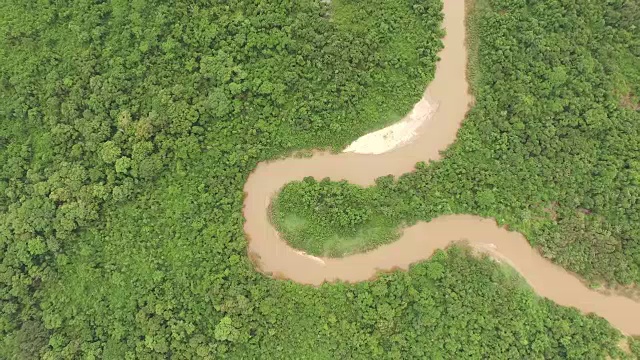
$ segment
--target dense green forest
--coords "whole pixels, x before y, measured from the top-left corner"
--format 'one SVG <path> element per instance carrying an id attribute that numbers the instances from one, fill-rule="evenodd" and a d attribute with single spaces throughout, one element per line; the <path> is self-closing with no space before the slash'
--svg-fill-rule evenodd
<path id="1" fill-rule="evenodd" d="M 398 207 L 402 206 L 402 198 L 394 197 L 382 187 L 372 187 L 364 188 L 345 182 L 332 182 L 328 179 L 318 181 L 311 177 L 307 177 L 302 181 L 289 183 L 280 192 L 272 204 L 271 215 L 272 222 L 290 245 L 296 248 L 301 249 L 312 255 L 338 257 L 371 249 L 377 246 L 397 239 L 399 234 L 397 230 L 400 223 Z"/>
<path id="2" fill-rule="evenodd" d="M 246 255 L 242 213 L 243 183 L 257 162 L 303 148 L 342 146 L 369 130 L 400 118 L 419 97 L 433 74 L 440 43 L 441 4 L 439 0 L 293 1 L 212 1 L 167 3 L 160 1 L 0 1 L 0 204 L 0 358 L 27 359 L 281 358 L 286 359 L 395 358 L 557 358 L 624 356 L 616 346 L 621 335 L 601 319 L 536 298 L 514 274 L 489 260 L 473 258 L 463 247 L 443 252 L 405 272 L 383 275 L 377 280 L 354 285 L 328 284 L 315 288 L 268 278 L 256 272 Z M 426 167 L 388 186 L 403 195 L 432 186 L 439 172 L 462 184 L 456 197 L 447 192 L 413 194 L 412 206 L 396 216 L 410 221 L 452 209 L 473 212 L 475 185 L 482 189 L 492 177 L 477 179 L 477 186 L 460 176 L 466 167 L 481 166 L 488 175 L 500 161 L 524 172 L 533 159 L 518 164 L 516 155 L 533 145 L 521 140 L 530 135 L 522 122 L 510 124 L 516 111 L 533 111 L 541 120 L 554 91 L 583 91 L 613 121 L 600 123 L 603 113 L 594 109 L 592 127 L 605 126 L 612 138 L 592 151 L 617 164 L 631 152 L 637 90 L 633 23 L 637 23 L 637 2 L 599 4 L 586 1 L 550 1 L 535 6 L 515 0 L 481 0 L 487 7 L 477 15 L 482 44 L 477 72 L 479 108 L 474 111 L 446 165 Z M 481 209 L 489 216 L 497 204 L 532 206 L 530 194 L 557 201 L 562 220 L 581 206 L 604 220 L 594 223 L 616 240 L 633 245 L 634 187 L 627 186 L 617 202 L 609 199 L 619 186 L 629 185 L 635 163 L 629 159 L 627 166 L 592 175 L 590 163 L 577 174 L 555 174 L 553 162 L 527 175 L 544 185 L 549 172 L 561 177 L 563 187 L 533 189 L 514 174 L 515 188 L 504 194 L 497 190 Z M 555 76 L 566 83 L 577 72 L 594 73 L 553 89 L 541 89 L 543 99 L 524 96 L 546 75 L 544 62 L 534 74 L 527 63 L 547 58 L 562 62 L 566 54 L 581 67 L 567 66 Z M 586 155 L 577 151 L 601 140 L 601 132 L 583 133 L 572 116 L 571 144 L 555 149 L 568 163 Z M 526 231 L 550 240 L 564 224 L 549 221 Z M 593 204 L 581 204 L 571 191 L 582 184 L 584 195 L 600 190 Z M 548 46 L 522 59 L 516 57 L 527 35 L 529 47 Z M 517 226 L 520 208 L 504 207 L 505 219 Z M 487 139 L 500 135 L 500 148 L 484 149 Z M 632 247 L 609 254 L 631 261 Z M 593 31 L 564 36 L 578 25 Z M 599 62 L 625 54 L 625 62 Z M 597 189 L 584 174 L 601 178 Z M 590 85 L 594 75 L 602 76 L 597 88 Z M 521 104 L 513 104 L 513 93 L 523 95 Z M 627 204 L 615 211 L 599 207 Z M 627 215 L 611 220 L 616 211 Z M 545 127 L 528 119 L 526 125 Z M 559 29 L 546 28 L 562 21 Z"/>
<path id="3" fill-rule="evenodd" d="M 416 171 L 396 179 L 380 177 L 376 186 L 367 189 L 324 181 L 313 186 L 300 182 L 288 184 L 275 203 L 273 220 L 292 245 L 316 254 L 322 254 L 322 249 L 341 248 L 335 243 L 354 244 L 353 234 L 367 233 L 370 223 L 363 220 L 353 221 L 353 208 L 364 209 L 357 219 L 384 213 L 389 221 L 375 224 L 377 233 L 391 234 L 399 224 L 431 219 L 442 214 L 475 214 L 493 218 L 524 234 L 547 257 L 595 283 L 640 284 L 640 30 L 640 1 L 583 2 L 579 1 L 548 1 L 530 4 L 524 1 L 480 1 L 471 29 L 473 44 L 481 44 L 472 58 L 471 77 L 476 103 L 459 133 L 458 140 L 446 153 L 446 160 L 427 165 L 419 164 Z M 375 237 L 357 243 L 363 251 L 395 237 Z M 325 204 L 332 204 L 333 222 L 311 213 Z M 310 245 L 298 240 L 301 234 L 316 242 Z M 285 220 L 300 216 L 293 229 Z"/>

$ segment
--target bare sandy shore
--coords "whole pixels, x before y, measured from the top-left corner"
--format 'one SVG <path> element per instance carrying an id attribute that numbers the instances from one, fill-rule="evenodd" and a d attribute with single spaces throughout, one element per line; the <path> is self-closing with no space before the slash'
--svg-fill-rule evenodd
<path id="1" fill-rule="evenodd" d="M 343 152 L 351 152 L 359 154 L 379 154 L 387 152 L 400 147 L 409 143 L 418 135 L 418 131 L 424 123 L 428 121 L 437 109 L 437 104 L 426 95 L 416 104 L 411 112 L 404 118 L 398 122 L 380 130 L 365 135 L 357 139 L 346 148 Z"/>

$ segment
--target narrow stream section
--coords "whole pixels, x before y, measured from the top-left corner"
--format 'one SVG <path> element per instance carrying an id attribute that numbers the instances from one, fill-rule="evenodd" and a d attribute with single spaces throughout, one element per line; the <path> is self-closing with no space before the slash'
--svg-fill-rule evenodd
<path id="1" fill-rule="evenodd" d="M 452 215 L 439 217 L 429 222 L 422 222 L 405 230 L 399 240 L 371 251 L 342 258 L 316 258 L 292 248 L 282 239 L 270 222 L 267 213 L 271 200 L 285 184 L 309 176 L 319 179 L 328 177 L 335 181 L 344 180 L 364 186 L 372 185 L 377 177 L 391 174 L 397 176 L 414 170 L 415 162 L 440 159 L 440 152 L 453 143 L 471 102 L 466 79 L 465 12 L 463 0 L 444 0 L 444 26 L 447 32 L 434 80 L 428 87 L 421 103 L 425 101 L 437 110 L 420 127 L 413 141 L 391 151 L 374 155 L 351 153 L 332 154 L 319 152 L 308 158 L 294 158 L 260 163 L 245 184 L 244 214 L 246 221 L 244 228 L 249 240 L 248 251 L 260 271 L 303 284 L 318 285 L 326 281 L 358 282 L 371 279 L 377 272 L 396 268 L 407 269 L 409 265 L 429 258 L 436 249 L 442 249 L 457 241 L 466 240 L 474 247 L 490 253 L 494 257 L 508 263 L 518 271 L 538 294 L 564 306 L 573 306 L 586 313 L 592 312 L 606 319 L 625 334 L 640 334 L 640 303 L 622 296 L 606 295 L 589 289 L 574 275 L 545 259 L 533 249 L 522 235 L 497 226 L 494 220 L 467 215 Z"/>

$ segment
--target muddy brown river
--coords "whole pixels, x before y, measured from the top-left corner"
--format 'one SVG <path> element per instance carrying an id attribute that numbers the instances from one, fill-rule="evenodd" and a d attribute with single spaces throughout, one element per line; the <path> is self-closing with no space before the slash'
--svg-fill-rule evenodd
<path id="1" fill-rule="evenodd" d="M 246 221 L 244 228 L 249 240 L 248 251 L 261 272 L 305 284 L 318 285 L 326 281 L 360 282 L 370 279 L 379 271 L 397 268 L 406 269 L 412 264 L 429 258 L 435 250 L 444 248 L 456 241 L 465 240 L 474 247 L 490 253 L 493 257 L 514 267 L 538 294 L 564 306 L 573 306 L 586 313 L 592 312 L 606 319 L 625 334 L 640 334 L 640 303 L 623 296 L 603 294 L 588 288 L 574 275 L 545 259 L 533 249 L 522 235 L 497 226 L 494 220 L 468 215 L 451 215 L 439 217 L 429 222 L 422 222 L 405 229 L 399 240 L 368 252 L 340 258 L 316 258 L 292 248 L 281 238 L 269 220 L 267 210 L 273 197 L 287 183 L 310 176 L 320 179 L 328 177 L 335 181 L 344 179 L 363 186 L 372 185 L 377 177 L 392 174 L 396 176 L 412 171 L 416 162 L 440 159 L 440 152 L 452 143 L 472 101 L 466 78 L 465 12 L 463 0 L 444 0 L 444 26 L 447 32 L 436 70 L 435 78 L 426 90 L 424 100 L 438 108 L 420 129 L 414 141 L 400 148 L 378 155 L 315 153 L 311 158 L 292 158 L 260 163 L 245 184 L 244 214 Z"/>

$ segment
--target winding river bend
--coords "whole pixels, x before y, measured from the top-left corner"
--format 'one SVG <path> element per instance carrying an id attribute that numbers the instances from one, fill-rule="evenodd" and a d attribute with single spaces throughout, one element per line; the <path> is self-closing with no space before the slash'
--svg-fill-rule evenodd
<path id="1" fill-rule="evenodd" d="M 575 307 L 586 313 L 595 312 L 626 334 L 640 334 L 640 303 L 622 296 L 606 295 L 588 288 L 577 277 L 540 256 L 522 235 L 499 227 L 494 220 L 468 215 L 451 215 L 439 217 L 432 221 L 419 223 L 406 229 L 399 240 L 371 251 L 342 258 L 316 258 L 291 248 L 279 235 L 269 220 L 267 213 L 272 197 L 288 182 L 312 176 L 318 179 L 329 177 L 335 181 L 344 179 L 363 186 L 372 185 L 377 177 L 392 174 L 396 176 L 412 171 L 416 162 L 440 159 L 440 152 L 452 143 L 472 101 L 466 78 L 465 12 L 463 0 L 444 0 L 444 26 L 447 32 L 434 80 L 428 87 L 423 98 L 414 111 L 419 111 L 422 105 L 438 106 L 428 121 L 420 127 L 418 135 L 413 142 L 386 153 L 374 155 L 348 153 L 334 154 L 319 152 L 308 158 L 294 158 L 260 163 L 245 184 L 244 214 L 246 221 L 244 228 L 249 240 L 248 251 L 260 271 L 303 284 L 318 285 L 326 281 L 360 282 L 370 279 L 379 271 L 397 268 L 406 269 L 413 263 L 428 259 L 436 249 L 441 249 L 456 241 L 465 240 L 476 248 L 489 252 L 492 256 L 513 266 L 539 295 L 546 297 L 561 305 Z"/>

